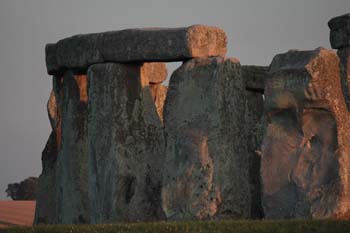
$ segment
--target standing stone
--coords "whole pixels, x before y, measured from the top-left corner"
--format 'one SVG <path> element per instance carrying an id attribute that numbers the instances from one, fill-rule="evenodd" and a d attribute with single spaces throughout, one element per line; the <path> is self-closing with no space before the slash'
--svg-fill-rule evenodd
<path id="1" fill-rule="evenodd" d="M 249 168 L 250 178 L 251 200 L 251 218 L 261 218 L 264 216 L 261 202 L 261 178 L 260 174 L 261 158 L 261 146 L 263 135 L 263 131 L 265 127 L 265 123 L 263 115 L 264 111 L 263 107 L 264 105 L 264 101 L 263 97 L 265 82 L 267 78 L 268 67 L 260 66 L 242 66 L 242 75 L 246 91 L 246 114 L 245 118 L 246 120 L 245 125 L 247 132 L 247 147 L 249 155 Z"/>
<path id="2" fill-rule="evenodd" d="M 54 74 L 61 73 L 67 69 L 75 69 L 86 70 L 89 65 L 106 62 L 160 62 L 181 61 L 197 57 L 220 56 L 225 56 L 226 52 L 226 34 L 222 29 L 203 25 L 193 25 L 193 26 L 181 28 L 157 28 L 131 29 L 73 36 L 59 41 L 55 44 L 46 45 L 46 65 L 49 74 Z"/>
<path id="3" fill-rule="evenodd" d="M 56 163 L 58 151 L 58 145 L 57 140 L 59 131 L 57 130 L 60 120 L 60 116 L 59 109 L 56 97 L 58 93 L 53 90 L 51 92 L 49 100 L 47 104 L 47 109 L 51 127 L 52 131 L 47 142 L 45 147 L 42 153 L 42 172 L 39 177 L 38 190 L 36 201 L 36 208 L 34 222 L 36 224 L 52 224 L 56 222 L 56 197 L 55 199 L 56 191 Z M 53 82 L 54 84 L 60 77 L 53 77 Z"/>
<path id="4" fill-rule="evenodd" d="M 55 199 L 56 187 L 55 182 L 56 176 L 56 167 L 55 163 L 57 158 L 57 148 L 56 135 L 54 131 L 52 131 L 44 149 L 42 153 L 42 172 L 39 178 L 38 191 L 36 199 L 36 207 L 34 223 L 37 224 L 51 224 L 55 223 L 56 215 L 56 203 Z"/>
<path id="5" fill-rule="evenodd" d="M 118 221 L 142 221 L 163 219 L 164 215 L 161 206 L 161 182 L 164 153 L 164 139 L 162 126 L 155 107 L 148 84 L 148 77 L 144 77 L 140 65 L 128 65 L 113 63 L 91 65 L 88 70 L 89 84 L 89 117 L 88 122 L 90 187 L 91 207 L 91 223 L 106 223 Z"/>
<path id="6" fill-rule="evenodd" d="M 341 88 L 341 83 L 339 75 L 339 60 L 334 52 L 320 48 L 313 51 L 292 51 L 275 56 L 270 67 L 270 75 L 267 81 L 265 93 L 265 111 L 267 112 L 268 124 L 263 140 L 261 173 L 263 184 L 263 205 L 266 218 L 320 218 L 341 217 L 350 209 L 349 176 L 349 117 Z"/>
<path id="7" fill-rule="evenodd" d="M 164 123 L 167 140 L 166 157 L 163 179 L 162 196 L 163 208 L 168 219 L 204 219 L 242 217 L 250 217 L 249 162 L 246 145 L 246 138 L 244 126 L 245 122 L 245 97 L 243 83 L 241 76 L 241 67 L 238 61 L 231 59 L 226 60 L 220 56 L 211 58 L 201 58 L 189 60 L 174 72 L 171 78 L 164 110 Z"/>
<path id="8" fill-rule="evenodd" d="M 87 79 L 86 75 L 77 75 L 70 71 L 66 71 L 62 80 L 56 85 L 59 93 L 59 103 L 61 116 L 59 144 L 59 148 L 56 165 L 56 199 L 57 223 L 66 224 L 90 223 L 88 188 L 88 169 L 87 136 Z"/>

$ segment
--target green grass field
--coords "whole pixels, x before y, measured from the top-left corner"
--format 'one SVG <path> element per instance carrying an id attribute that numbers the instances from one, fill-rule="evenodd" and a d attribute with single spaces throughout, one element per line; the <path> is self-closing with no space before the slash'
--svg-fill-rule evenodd
<path id="1" fill-rule="evenodd" d="M 297 233 L 350 233 L 350 221 L 340 221 L 326 220 L 322 221 L 310 220 L 271 221 L 238 220 L 227 220 L 223 221 L 199 221 L 177 222 L 161 222 L 139 223 L 131 223 L 104 225 L 53 225 L 49 226 L 21 227 L 14 227 L 0 230 L 0 232 L 17 233 L 89 233 L 157 233 L 193 233 L 191 232 L 205 233 L 213 232 L 222 233 Z"/>

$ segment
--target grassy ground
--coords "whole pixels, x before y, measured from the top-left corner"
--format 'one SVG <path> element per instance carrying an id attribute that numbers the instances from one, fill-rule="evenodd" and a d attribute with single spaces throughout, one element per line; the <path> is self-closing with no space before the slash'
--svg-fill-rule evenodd
<path id="1" fill-rule="evenodd" d="M 225 233 L 298 233 L 350 233 L 350 221 L 334 221 L 330 220 L 322 221 L 306 221 L 302 220 L 284 221 L 239 221 L 235 220 L 231 221 L 227 220 L 228 221 L 217 221 L 203 222 L 199 221 L 187 222 L 164 222 L 142 223 L 103 225 L 57 225 L 47 226 L 25 227 L 13 227 L 6 229 L 0 229 L 0 232 L 17 233 L 84 233 L 111 233 L 113 232 L 120 233 L 190 233 L 194 232 L 199 233 L 212 233 L 210 232 Z"/>

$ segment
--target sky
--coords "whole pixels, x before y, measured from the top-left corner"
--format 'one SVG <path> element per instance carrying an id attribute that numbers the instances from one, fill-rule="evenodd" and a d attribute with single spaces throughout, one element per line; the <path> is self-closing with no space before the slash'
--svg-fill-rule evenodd
<path id="1" fill-rule="evenodd" d="M 203 24 L 221 27 L 226 31 L 228 38 L 228 56 L 239 58 L 242 64 L 269 65 L 274 55 L 285 52 L 291 49 L 309 50 L 321 47 L 330 48 L 327 23 L 330 18 L 350 12 L 350 0 L 182 0 L 129 0 L 125 1 L 111 0 L 70 0 L 0 0 L 0 199 L 6 199 L 5 191 L 8 183 L 18 182 L 30 176 L 38 176 L 41 172 L 41 154 L 50 132 L 49 120 L 47 116 L 46 105 L 52 85 L 52 79 L 46 72 L 44 50 L 45 44 L 76 34 L 145 27 L 179 27 L 197 24 Z M 169 63 L 169 73 L 179 66 L 179 63 Z"/>

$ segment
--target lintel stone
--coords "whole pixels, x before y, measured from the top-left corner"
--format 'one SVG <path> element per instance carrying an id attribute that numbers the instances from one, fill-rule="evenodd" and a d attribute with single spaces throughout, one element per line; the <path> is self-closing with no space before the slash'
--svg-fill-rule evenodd
<path id="1" fill-rule="evenodd" d="M 106 62 L 130 63 L 139 62 L 163 62 L 184 61 L 193 58 L 200 57 L 225 56 L 226 52 L 226 33 L 220 28 L 202 25 L 192 25 L 194 26 L 179 28 L 157 28 L 129 29 L 118 31 L 80 35 L 76 35 L 59 41 L 55 44 L 49 44 L 46 48 L 46 63 L 48 74 L 56 74 L 66 69 L 79 69 L 86 70 L 89 65 Z"/>
<path id="2" fill-rule="evenodd" d="M 330 35 L 330 42 L 333 49 L 338 49 L 350 46 L 350 14 L 346 14 L 334 18 L 329 21 L 328 25 L 331 30 Z"/>

